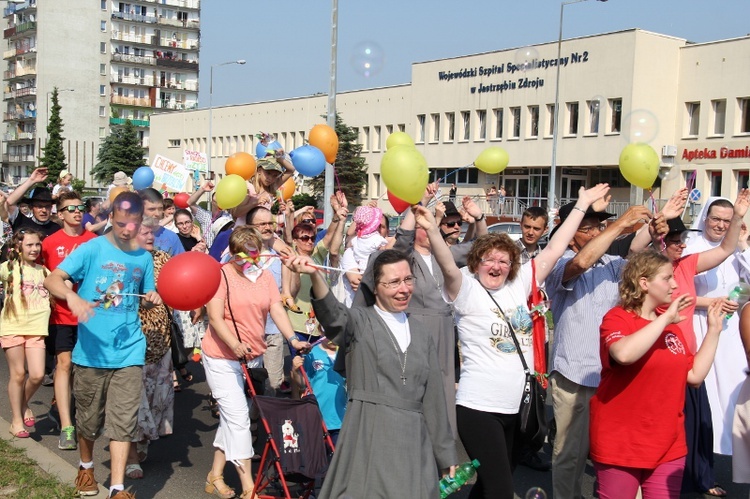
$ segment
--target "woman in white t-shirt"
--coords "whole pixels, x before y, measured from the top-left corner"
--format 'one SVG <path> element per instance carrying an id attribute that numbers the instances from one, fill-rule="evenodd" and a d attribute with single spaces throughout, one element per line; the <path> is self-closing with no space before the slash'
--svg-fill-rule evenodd
<path id="1" fill-rule="evenodd" d="M 512 472 L 516 463 L 512 452 L 525 375 L 509 326 L 511 322 L 527 364 L 533 370 L 532 324 L 527 303 L 532 287 L 532 271 L 530 262 L 521 266 L 518 246 L 505 234 L 488 234 L 476 239 L 467 259 L 468 267 L 458 269 L 448 247 L 444 242 L 434 218 L 426 208 L 417 205 L 414 209 L 417 224 L 427 231 L 434 256 L 444 275 L 443 298 L 453 305 L 463 360 L 456 399 L 458 432 L 469 458 L 479 460 L 478 478 L 469 498 L 514 498 Z M 608 184 L 600 184 L 590 189 L 581 189 L 575 209 L 555 233 L 547 247 L 535 258 L 537 283 L 542 283 L 565 251 L 590 205 L 609 191 Z"/>

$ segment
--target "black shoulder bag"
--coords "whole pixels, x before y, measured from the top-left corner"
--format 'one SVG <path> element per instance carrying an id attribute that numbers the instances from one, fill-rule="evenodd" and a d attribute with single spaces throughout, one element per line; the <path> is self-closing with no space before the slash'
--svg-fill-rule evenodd
<path id="1" fill-rule="evenodd" d="M 525 373 L 524 388 L 518 414 L 518 430 L 523 442 L 534 451 L 541 449 L 547 435 L 547 424 L 545 410 L 546 391 L 539 382 L 536 376 L 530 370 L 526 362 L 514 329 L 510 321 L 506 319 L 505 313 L 493 297 L 489 290 L 485 289 L 507 324 Z"/>
<path id="2" fill-rule="evenodd" d="M 171 355 L 174 369 L 177 370 L 181 369 L 189 363 L 185 353 L 184 341 L 182 332 L 180 326 L 175 322 L 173 314 L 165 304 L 164 306 L 166 310 L 169 324 L 171 345 Z"/>

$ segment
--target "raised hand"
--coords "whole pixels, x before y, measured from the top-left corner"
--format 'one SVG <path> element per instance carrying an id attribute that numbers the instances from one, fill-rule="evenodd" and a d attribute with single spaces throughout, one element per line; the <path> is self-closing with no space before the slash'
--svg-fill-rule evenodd
<path id="1" fill-rule="evenodd" d="M 46 180 L 48 176 L 48 171 L 47 167 L 40 167 L 35 169 L 32 173 L 29 178 L 33 183 L 37 183 L 42 182 Z"/>
<path id="2" fill-rule="evenodd" d="M 632 206 L 615 222 L 621 224 L 625 227 L 631 227 L 640 222 L 648 222 L 652 218 L 652 214 L 644 205 L 635 205 L 637 206 Z"/>
<path id="3" fill-rule="evenodd" d="M 676 324 L 680 322 L 685 319 L 685 316 L 681 316 L 680 312 L 691 305 L 694 300 L 689 294 L 684 294 L 674 299 L 665 313 L 670 320 L 670 323 Z"/>
<path id="4" fill-rule="evenodd" d="M 609 191 L 609 185 L 605 183 L 601 183 L 594 186 L 588 189 L 581 187 L 579 190 L 578 201 L 583 204 L 587 207 L 591 206 L 594 202 L 607 195 Z"/>
<path id="5" fill-rule="evenodd" d="M 688 195 L 688 191 L 687 187 L 683 187 L 674 193 L 662 209 L 661 212 L 667 220 L 676 218 L 682 215 L 683 210 L 687 201 Z"/>
<path id="6" fill-rule="evenodd" d="M 594 211 L 599 212 L 605 212 L 608 206 L 611 199 L 611 195 L 607 195 L 599 199 L 598 199 L 592 203 L 591 207 Z"/>
<path id="7" fill-rule="evenodd" d="M 345 193 L 340 190 L 335 193 L 335 195 L 341 207 L 348 208 L 348 202 Z"/>
<path id="8" fill-rule="evenodd" d="M 468 215 L 475 219 L 480 218 L 482 214 L 482 211 L 471 196 L 464 196 L 462 200 L 462 204 Z"/>
<path id="9" fill-rule="evenodd" d="M 318 270 L 314 262 L 311 258 L 307 256 L 303 256 L 299 255 L 292 258 L 288 258 L 283 262 L 288 268 L 294 272 L 308 274 L 313 274 L 318 271 Z"/>
<path id="10" fill-rule="evenodd" d="M 750 190 L 746 189 L 743 189 L 738 192 L 737 198 L 734 204 L 734 214 L 739 217 L 743 218 L 747 212 L 750 205 Z"/>
<path id="11" fill-rule="evenodd" d="M 435 219 L 438 220 L 444 218 L 445 212 L 446 211 L 445 204 L 442 202 L 438 202 L 435 206 Z"/>
<path id="12" fill-rule="evenodd" d="M 721 331 L 723 328 L 723 323 L 725 316 L 728 312 L 724 311 L 724 304 L 725 300 L 720 298 L 711 302 L 708 308 L 707 315 L 707 320 L 708 328 L 711 329 Z"/>
<path id="13" fill-rule="evenodd" d="M 434 217 L 430 211 L 426 207 L 418 205 L 414 205 L 411 209 L 415 217 L 415 220 L 418 226 L 427 231 L 431 229 L 436 226 L 436 222 Z"/>

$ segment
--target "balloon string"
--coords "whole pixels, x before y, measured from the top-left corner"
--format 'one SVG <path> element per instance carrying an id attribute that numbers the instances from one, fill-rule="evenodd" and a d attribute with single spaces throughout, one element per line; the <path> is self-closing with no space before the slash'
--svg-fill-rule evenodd
<path id="1" fill-rule="evenodd" d="M 453 174 L 459 171 L 470 167 L 474 165 L 473 163 L 472 163 L 456 169 L 448 173 L 443 177 L 437 179 L 438 182 L 449 177 Z"/>
<path id="2" fill-rule="evenodd" d="M 657 204 L 655 199 L 653 195 L 653 190 L 649 188 L 649 196 L 651 203 L 651 209 L 652 213 L 656 213 L 657 211 Z M 664 236 L 663 235 L 659 237 L 660 243 L 661 251 L 664 251 L 666 249 L 666 245 Z"/>
<path id="3" fill-rule="evenodd" d="M 693 189 L 696 178 L 696 174 L 697 172 L 698 171 L 694 170 L 693 171 L 688 177 L 687 181 L 687 185 L 688 193 Z"/>
<path id="4" fill-rule="evenodd" d="M 342 191 L 340 180 L 338 175 L 337 170 L 334 164 L 331 164 L 336 182 L 339 191 Z"/>

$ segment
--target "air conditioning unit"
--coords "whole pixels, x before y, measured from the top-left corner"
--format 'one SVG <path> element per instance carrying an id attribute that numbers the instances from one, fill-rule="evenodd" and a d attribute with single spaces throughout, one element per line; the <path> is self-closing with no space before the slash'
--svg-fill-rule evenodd
<path id="1" fill-rule="evenodd" d="M 662 156 L 665 157 L 675 157 L 677 154 L 677 147 L 673 145 L 664 145 L 662 148 Z"/>

